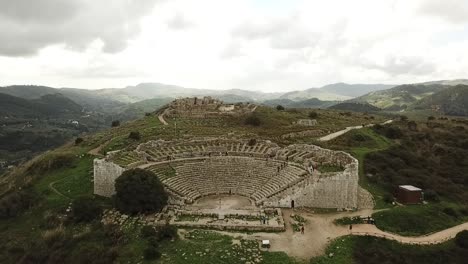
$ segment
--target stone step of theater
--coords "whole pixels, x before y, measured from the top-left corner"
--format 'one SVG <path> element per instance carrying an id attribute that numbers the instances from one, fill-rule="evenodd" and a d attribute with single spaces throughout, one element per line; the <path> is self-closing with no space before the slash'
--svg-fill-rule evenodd
<path id="1" fill-rule="evenodd" d="M 221 194 L 234 194 L 249 197 L 257 202 L 283 189 L 287 188 L 301 180 L 307 171 L 296 166 L 289 165 L 278 171 L 278 167 L 285 163 L 278 161 L 267 161 L 245 157 L 221 156 L 219 157 L 212 157 L 203 161 L 179 163 L 174 167 L 176 175 L 172 177 L 162 177 L 158 175 L 166 186 L 186 197 L 193 200 L 203 196 Z"/>

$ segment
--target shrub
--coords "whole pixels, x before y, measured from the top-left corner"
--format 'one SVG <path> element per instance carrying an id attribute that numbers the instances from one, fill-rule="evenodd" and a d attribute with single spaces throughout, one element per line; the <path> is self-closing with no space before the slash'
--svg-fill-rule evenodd
<path id="1" fill-rule="evenodd" d="M 257 140 L 253 138 L 254 139 L 250 139 L 248 143 L 249 146 L 253 146 L 257 144 Z"/>
<path id="2" fill-rule="evenodd" d="M 308 117 L 314 119 L 318 117 L 318 113 L 314 111 L 310 112 L 309 111 Z"/>
<path id="3" fill-rule="evenodd" d="M 147 239 L 148 245 L 149 245 L 156 248 L 159 246 L 159 242 L 157 237 L 148 237 Z"/>
<path id="4" fill-rule="evenodd" d="M 143 226 L 140 232 L 141 236 L 145 238 L 152 237 L 156 236 L 157 233 L 154 227 L 146 225 L 144 226 Z"/>
<path id="5" fill-rule="evenodd" d="M 114 120 L 113 122 L 112 120 L 111 127 L 116 127 L 120 126 L 120 121 L 118 120 Z"/>
<path id="6" fill-rule="evenodd" d="M 145 116 L 151 116 L 152 113 L 148 112 L 147 113 L 146 111 Z"/>
<path id="7" fill-rule="evenodd" d="M 154 247 L 150 246 L 146 248 L 145 248 L 143 253 L 146 260 L 152 260 L 159 259 L 161 257 L 161 253 Z"/>
<path id="8" fill-rule="evenodd" d="M 136 140 L 140 140 L 141 138 L 140 132 L 136 131 L 132 131 L 132 133 L 131 131 L 128 137 L 130 139 Z"/>
<path id="9" fill-rule="evenodd" d="M 75 139 L 75 145 L 78 145 L 84 141 L 83 138 L 79 137 Z"/>
<path id="10" fill-rule="evenodd" d="M 414 121 L 409 121 L 407 124 L 408 129 L 412 131 L 416 131 L 417 129 L 417 123 Z"/>
<path id="11" fill-rule="evenodd" d="M 400 121 L 404 121 L 404 122 L 408 120 L 408 117 L 404 115 L 401 115 L 400 117 Z"/>
<path id="12" fill-rule="evenodd" d="M 42 174 L 54 170 L 67 167 L 71 167 L 74 161 L 74 155 L 69 153 L 52 153 L 50 154 L 41 156 L 41 157 L 28 167 L 27 171 L 33 173 Z"/>
<path id="13" fill-rule="evenodd" d="M 457 216 L 458 218 L 458 213 L 454 208 L 450 207 L 447 207 L 442 210 L 445 214 L 456 218 Z"/>
<path id="14" fill-rule="evenodd" d="M 436 191 L 428 189 L 430 190 L 425 190 L 424 193 L 424 199 L 428 201 L 439 202 L 440 200 L 439 196 L 438 195 Z"/>
<path id="15" fill-rule="evenodd" d="M 167 240 L 171 240 L 177 238 L 177 228 L 173 226 L 167 225 L 163 226 L 158 229 L 158 240 L 160 241 Z"/>
<path id="16" fill-rule="evenodd" d="M 158 178 L 153 172 L 137 168 L 125 171 L 121 176 L 116 179 L 115 186 L 116 193 L 115 196 L 115 204 L 118 210 L 125 213 L 131 214 L 153 212 L 158 212 L 167 204 L 168 196 L 162 184 Z"/>
<path id="17" fill-rule="evenodd" d="M 244 122 L 247 125 L 255 126 L 259 126 L 261 125 L 261 121 L 260 118 L 255 115 L 251 115 L 247 117 Z"/>
<path id="18" fill-rule="evenodd" d="M 433 116 L 429 116 L 427 119 L 430 121 L 435 120 L 435 117 Z"/>
<path id="19" fill-rule="evenodd" d="M 7 194 L 0 199 L 0 219 L 4 219 L 14 217 L 18 215 L 28 209 L 37 202 L 38 198 L 38 194 L 32 189 L 27 189 L 17 191 Z"/>
<path id="20" fill-rule="evenodd" d="M 281 111 L 286 109 L 281 105 L 277 105 L 276 108 L 278 111 Z"/>
<path id="21" fill-rule="evenodd" d="M 102 214 L 102 209 L 92 196 L 81 196 L 74 200 L 72 204 L 72 219 L 76 222 L 90 222 L 98 218 Z"/>
<path id="22" fill-rule="evenodd" d="M 455 241 L 456 245 L 462 248 L 468 249 L 468 230 L 464 230 L 460 232 L 455 236 Z"/>

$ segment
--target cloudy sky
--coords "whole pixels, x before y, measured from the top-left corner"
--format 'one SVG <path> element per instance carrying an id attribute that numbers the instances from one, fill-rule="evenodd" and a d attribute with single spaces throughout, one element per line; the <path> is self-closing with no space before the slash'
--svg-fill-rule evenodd
<path id="1" fill-rule="evenodd" d="M 38 84 L 56 87 L 98 88 L 123 87 L 144 82 L 157 82 L 196 88 L 224 89 L 233 88 L 268 91 L 286 91 L 310 88 L 337 82 L 360 83 L 407 83 L 443 79 L 468 78 L 468 0 L 283 0 L 237 0 L 233 1 L 215 0 L 138 0 L 0 0 L 0 85 L 23 84 Z"/>

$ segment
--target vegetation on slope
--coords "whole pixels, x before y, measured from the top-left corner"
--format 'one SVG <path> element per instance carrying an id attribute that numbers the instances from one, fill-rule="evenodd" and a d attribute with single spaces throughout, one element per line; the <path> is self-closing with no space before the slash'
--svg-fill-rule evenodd
<path id="1" fill-rule="evenodd" d="M 468 85 L 457 85 L 433 94 L 427 97 L 422 99 L 415 104 L 414 108 L 418 110 L 421 109 L 429 110 L 433 109 L 441 114 L 455 116 L 468 116 Z"/>

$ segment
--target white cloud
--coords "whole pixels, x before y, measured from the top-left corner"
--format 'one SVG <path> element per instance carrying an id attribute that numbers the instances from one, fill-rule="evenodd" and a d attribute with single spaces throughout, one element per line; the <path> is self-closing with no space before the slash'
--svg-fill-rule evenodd
<path id="1" fill-rule="evenodd" d="M 40 0 L 45 6 L 37 6 L 38 10 L 48 6 L 64 12 L 47 11 L 32 13 L 21 7 L 22 0 L 16 5 L 0 1 L 0 31 L 2 38 L 0 53 L 10 57 L 0 57 L 0 79 L 4 84 L 27 83 L 91 88 L 106 87 L 121 87 L 142 82 L 160 82 L 191 87 L 219 89 L 237 88 L 274 91 L 303 89 L 341 81 L 353 83 L 404 83 L 440 79 L 463 78 L 468 69 L 466 46 L 468 38 L 466 4 L 463 0 L 391 0 L 381 1 L 369 0 L 289 1 L 276 6 L 265 1 L 181 0 L 161 1 L 149 0 L 128 6 L 129 1 L 120 0 L 109 6 L 100 1 L 76 0 L 65 3 L 57 0 Z M 16 55 L 31 55 L 25 58 Z"/>

